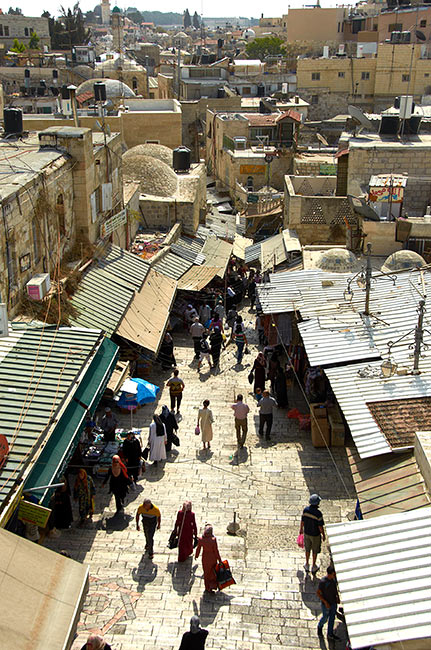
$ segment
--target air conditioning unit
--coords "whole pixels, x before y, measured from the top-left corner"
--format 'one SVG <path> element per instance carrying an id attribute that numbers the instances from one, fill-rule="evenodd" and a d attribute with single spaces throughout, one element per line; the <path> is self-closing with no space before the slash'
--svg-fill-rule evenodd
<path id="1" fill-rule="evenodd" d="M 246 150 L 247 143 L 247 139 L 244 137 L 235 137 L 233 138 L 235 150 Z"/>
<path id="2" fill-rule="evenodd" d="M 50 288 L 50 277 L 49 273 L 40 273 L 42 274 L 37 274 L 26 284 L 28 296 L 34 300 L 42 300 L 43 298 L 48 292 Z"/>
<path id="3" fill-rule="evenodd" d="M 8 335 L 8 322 L 7 307 L 5 303 L 0 303 L 0 338 L 9 336 Z"/>

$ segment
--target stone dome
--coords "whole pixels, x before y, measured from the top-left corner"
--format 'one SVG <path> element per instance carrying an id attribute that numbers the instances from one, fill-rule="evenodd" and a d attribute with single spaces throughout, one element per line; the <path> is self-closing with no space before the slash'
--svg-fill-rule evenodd
<path id="1" fill-rule="evenodd" d="M 83 64 L 81 64 L 74 67 L 72 68 L 73 72 L 86 79 L 90 79 L 93 75 L 93 71 L 91 67 L 87 65 Z"/>
<path id="2" fill-rule="evenodd" d="M 426 265 L 426 263 L 422 256 L 414 251 L 408 250 L 400 250 L 390 255 L 385 261 L 381 268 L 381 272 L 388 273 L 420 267 Z"/>
<path id="3" fill-rule="evenodd" d="M 246 28 L 242 33 L 242 38 L 248 41 L 254 40 L 256 36 L 256 34 L 254 30 L 250 28 Z"/>
<path id="4" fill-rule="evenodd" d="M 357 267 L 357 261 L 355 256 L 352 252 L 342 248 L 332 248 L 323 252 L 322 252 L 316 263 L 316 267 L 324 271 L 339 273 L 345 273 L 352 272 Z"/>
<path id="5" fill-rule="evenodd" d="M 124 153 L 123 157 L 123 161 L 127 161 L 130 157 L 141 156 L 149 156 L 158 159 L 172 168 L 173 164 L 173 152 L 170 148 L 163 145 L 146 143 L 148 144 L 140 144 L 133 147 Z"/>
<path id="6" fill-rule="evenodd" d="M 94 93 L 93 85 L 97 82 L 101 82 L 105 84 L 106 88 L 106 93 L 107 99 L 113 99 L 122 97 L 129 98 L 137 97 L 136 96 L 132 89 L 121 81 L 107 78 L 94 78 L 83 82 L 78 87 L 76 91 L 77 97 L 85 93 L 90 92 Z"/>
<path id="7" fill-rule="evenodd" d="M 96 64 L 96 70 L 112 71 L 120 69 L 128 71 L 140 71 L 144 70 L 143 66 L 131 60 L 120 57 L 114 59 L 108 59 L 100 63 Z"/>
<path id="8" fill-rule="evenodd" d="M 123 157 L 123 177 L 125 181 L 136 181 L 140 182 L 140 188 L 142 193 L 154 196 L 168 197 L 172 196 L 176 193 L 178 184 L 178 179 L 174 171 L 165 163 L 153 157 L 135 153 L 127 152 Z"/>

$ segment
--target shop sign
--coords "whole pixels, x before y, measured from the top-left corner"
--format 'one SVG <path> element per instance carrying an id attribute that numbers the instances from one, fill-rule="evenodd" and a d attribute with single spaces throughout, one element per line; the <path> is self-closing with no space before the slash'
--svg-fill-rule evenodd
<path id="1" fill-rule="evenodd" d="M 100 236 L 103 238 L 107 237 L 119 227 L 127 222 L 127 210 L 126 208 L 121 211 L 115 215 L 106 220 L 101 226 Z"/>
<path id="2" fill-rule="evenodd" d="M 403 187 L 370 187 L 369 198 L 370 202 L 386 202 L 399 203 L 403 201 Z"/>
<path id="3" fill-rule="evenodd" d="M 41 528 L 45 528 L 47 524 L 49 517 L 51 513 L 51 509 L 23 500 L 21 500 L 19 505 L 18 514 L 19 519 L 25 522 L 29 523 L 34 524 Z"/>
<path id="4" fill-rule="evenodd" d="M 2 468 L 7 458 L 7 456 L 9 452 L 9 447 L 8 442 L 5 435 L 1 434 L 0 435 L 0 469 Z"/>
<path id="5" fill-rule="evenodd" d="M 248 194 L 247 197 L 247 202 L 250 203 L 258 203 L 258 200 L 259 198 L 257 194 Z"/>
<path id="6" fill-rule="evenodd" d="M 249 164 L 251 165 L 240 165 L 240 174 L 248 175 L 259 174 L 265 174 L 266 169 L 265 165 L 253 165 Z"/>

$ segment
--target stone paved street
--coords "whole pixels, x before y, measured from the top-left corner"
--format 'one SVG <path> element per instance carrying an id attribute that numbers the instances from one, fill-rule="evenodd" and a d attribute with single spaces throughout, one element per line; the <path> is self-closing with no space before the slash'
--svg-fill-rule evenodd
<path id="1" fill-rule="evenodd" d="M 311 492 L 322 495 L 321 508 L 327 523 L 345 520 L 355 506 L 354 489 L 344 450 L 335 448 L 332 452 L 346 487 L 342 483 L 327 451 L 312 448 L 309 432 L 300 431 L 296 420 L 287 419 L 285 410 L 276 413 L 271 442 L 260 442 L 256 433 L 257 411 L 247 378 L 255 353 L 254 316 L 246 308 L 243 312 L 252 344 L 239 371 L 235 366 L 233 345 L 222 354 L 220 374 L 210 375 L 205 368 L 198 374 L 190 340 L 175 336 L 177 363 L 186 385 L 179 432 L 181 447 L 164 465 L 154 469 L 149 464 L 137 491 L 129 494 L 124 518 L 115 516 L 114 498 L 109 501 L 106 488 L 97 481 L 96 512 L 93 524 L 84 529 L 73 528 L 46 542 L 50 548 L 67 550 L 73 558 L 90 565 L 91 583 L 73 650 L 81 648 L 90 630 L 100 630 L 115 650 L 176 650 L 194 612 L 200 616 L 202 626 L 210 629 L 206 647 L 227 650 L 283 650 L 328 647 L 326 638 L 320 644 L 316 632 L 319 602 L 315 593 L 318 579 L 304 578 L 304 553 L 296 544 L 301 512 Z M 168 550 L 167 543 L 179 507 L 186 498 L 192 500 L 199 532 L 207 521 L 213 525 L 222 557 L 230 562 L 237 584 L 215 595 L 204 594 L 201 559 L 177 564 L 177 550 Z M 143 533 L 135 530 L 134 515 L 144 496 L 150 497 L 162 512 L 162 525 L 155 537 L 155 555 L 152 561 L 142 557 L 145 544 Z M 242 392 L 251 408 L 247 447 L 237 456 L 231 404 L 237 392 Z M 206 397 L 210 400 L 215 420 L 211 451 L 200 451 L 201 441 L 194 433 L 198 407 Z M 134 417 L 134 425 L 147 428 L 154 410 L 152 404 L 141 409 Z M 240 531 L 239 536 L 229 536 L 226 529 L 235 512 L 238 516 Z M 155 366 L 155 373 L 148 379 L 161 386 L 168 376 Z M 330 556 L 325 543 L 318 577 L 322 577 Z M 306 413 L 306 406 L 297 392 L 289 403 Z M 168 391 L 164 388 L 156 408 L 169 403 Z M 128 426 L 130 416 L 121 416 L 123 425 Z M 336 650 L 344 648 L 344 642 L 337 642 Z"/>

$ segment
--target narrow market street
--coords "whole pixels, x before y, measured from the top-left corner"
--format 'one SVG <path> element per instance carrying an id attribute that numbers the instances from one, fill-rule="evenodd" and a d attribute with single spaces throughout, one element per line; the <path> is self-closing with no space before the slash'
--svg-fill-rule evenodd
<path id="1" fill-rule="evenodd" d="M 126 500 L 125 516 L 116 516 L 114 501 L 96 478 L 96 512 L 93 523 L 77 529 L 77 516 L 71 529 L 62 532 L 59 537 L 46 540 L 48 548 L 66 551 L 73 559 L 90 564 L 90 590 L 84 605 L 73 650 L 80 650 L 90 630 L 99 630 L 115 650 L 176 650 L 193 614 L 199 615 L 202 627 L 210 630 L 206 647 L 227 650 L 292 650 L 300 648 L 345 648 L 343 641 L 328 645 L 326 638 L 319 640 L 316 629 L 320 605 L 316 593 L 318 579 L 324 576 L 329 556 L 326 542 L 319 558 L 320 569 L 315 579 L 304 575 L 304 552 L 296 544 L 302 510 L 314 491 L 322 497 L 321 507 L 326 523 L 345 521 L 355 507 L 354 488 L 344 448 L 331 448 L 331 457 L 326 449 L 313 449 L 310 432 L 299 430 L 298 422 L 287 418 L 287 410 L 276 411 L 271 441 L 260 440 L 257 434 L 258 412 L 247 377 L 257 350 L 257 336 L 254 331 L 254 315 L 246 305 L 242 311 L 251 351 L 237 368 L 232 344 L 222 353 L 220 373 L 210 375 L 206 365 L 198 374 L 191 338 L 174 332 L 175 356 L 185 386 L 179 432 L 181 446 L 155 469 L 149 463 L 137 490 L 130 492 Z M 229 560 L 237 584 L 214 595 L 204 593 L 201 559 L 191 558 L 181 565 L 177 564 L 177 550 L 168 550 L 167 543 L 178 510 L 185 499 L 191 499 L 200 535 L 206 522 L 213 525 L 222 558 Z M 135 512 L 145 496 L 161 509 L 161 530 L 156 532 L 154 560 L 143 557 L 145 541 L 143 532 L 136 531 Z M 158 401 L 135 412 L 133 425 L 142 429 L 144 445 L 153 413 L 169 402 L 168 389 L 163 386 L 171 374 L 156 365 L 149 380 L 161 387 Z M 232 404 L 237 393 L 242 393 L 251 409 L 246 447 L 237 453 Z M 198 407 L 209 398 L 215 421 L 211 450 L 203 451 L 200 438 L 194 434 Z M 300 391 L 289 392 L 289 405 L 305 413 L 309 411 Z M 237 536 L 227 535 L 227 527 L 235 516 L 241 527 Z M 130 415 L 119 415 L 120 426 L 129 427 Z M 345 639 L 343 625 L 337 622 L 341 634 Z"/>

